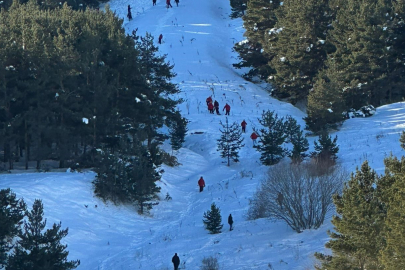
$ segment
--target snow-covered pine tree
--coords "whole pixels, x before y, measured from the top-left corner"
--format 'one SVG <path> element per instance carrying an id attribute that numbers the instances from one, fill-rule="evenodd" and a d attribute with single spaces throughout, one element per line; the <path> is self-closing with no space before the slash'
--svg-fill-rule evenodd
<path id="1" fill-rule="evenodd" d="M 265 165 L 273 165 L 277 163 L 285 156 L 286 152 L 282 145 L 285 141 L 286 134 L 285 136 L 283 117 L 279 119 L 277 114 L 273 111 L 267 110 L 268 111 L 263 111 L 261 119 L 258 119 L 260 123 L 263 127 L 259 131 L 259 141 L 257 149 L 261 154 L 260 161 Z"/>
<path id="2" fill-rule="evenodd" d="M 282 6 L 276 11 L 277 22 L 274 28 L 283 29 L 268 36 L 273 40 L 273 36 L 277 37 L 275 42 L 268 42 L 263 48 L 266 53 L 274 56 L 268 64 L 277 71 L 271 82 L 276 87 L 272 94 L 279 97 L 288 97 L 293 103 L 306 97 L 313 86 L 313 81 L 317 73 L 322 67 L 327 55 L 328 42 L 326 39 L 326 34 L 329 29 L 328 26 L 332 20 L 328 5 L 328 1 L 318 0 L 292 0 L 284 2 Z"/>
<path id="3" fill-rule="evenodd" d="M 222 220 L 220 212 L 220 209 L 216 206 L 215 202 L 211 204 L 211 209 L 206 212 L 204 212 L 204 216 L 203 222 L 205 226 L 206 229 L 212 234 L 217 234 L 221 232 L 223 225 L 222 223 L 221 225 Z"/>
<path id="4" fill-rule="evenodd" d="M 15 248 L 8 258 L 8 260 L 5 269 L 32 270 L 42 269 L 47 270 L 66 270 L 75 269 L 80 264 L 80 260 L 68 261 L 67 258 L 69 253 L 66 249 L 67 245 L 61 244 L 61 240 L 68 235 L 68 229 L 61 230 L 61 223 L 57 224 L 53 224 L 52 228 L 48 229 L 44 231 L 46 224 L 46 219 L 43 218 L 43 207 L 42 200 L 35 200 L 31 211 L 26 213 L 28 219 L 24 221 L 23 231 L 19 235 L 19 239 Z"/>
<path id="5" fill-rule="evenodd" d="M 300 163 L 309 155 L 305 152 L 309 149 L 309 145 L 308 141 L 304 135 L 302 130 L 296 130 L 295 132 L 290 139 L 291 144 L 292 142 L 293 148 L 292 150 L 288 155 L 291 159 L 293 163 Z"/>
<path id="6" fill-rule="evenodd" d="M 237 122 L 233 122 L 230 126 L 226 117 L 226 122 L 224 125 L 221 120 L 220 123 L 223 128 L 222 131 L 220 128 L 221 134 L 221 138 L 217 140 L 218 142 L 218 146 L 217 150 L 220 151 L 222 158 L 227 158 L 227 166 L 230 166 L 230 160 L 237 162 L 239 161 L 239 152 L 240 148 L 244 146 L 243 141 L 242 132 Z"/>
<path id="7" fill-rule="evenodd" d="M 337 144 L 337 137 L 336 135 L 332 142 L 332 137 L 328 135 L 327 131 L 324 130 L 320 135 L 318 141 L 314 141 L 314 145 L 315 151 L 311 152 L 311 157 L 316 159 L 318 161 L 328 161 L 326 160 L 335 161 L 337 158 L 337 154 L 339 150 L 339 148 Z"/>

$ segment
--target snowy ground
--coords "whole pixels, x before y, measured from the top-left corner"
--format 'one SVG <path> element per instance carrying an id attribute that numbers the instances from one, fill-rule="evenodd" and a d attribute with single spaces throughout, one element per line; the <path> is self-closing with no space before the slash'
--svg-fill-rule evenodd
<path id="1" fill-rule="evenodd" d="M 164 0 L 159 0 L 153 8 L 151 0 L 112 0 L 109 5 L 120 17 L 125 18 L 125 28 L 128 33 L 138 27 L 138 34 L 152 33 L 156 38 L 163 33 L 162 54 L 167 54 L 167 59 L 175 64 L 175 71 L 178 75 L 175 79 L 183 92 L 178 95 L 186 100 L 180 107 L 183 114 L 190 120 L 189 131 L 184 147 L 177 154 L 181 166 L 174 168 L 165 167 L 165 172 L 160 183 L 162 201 L 153 210 L 150 216 L 138 216 L 132 207 L 106 205 L 93 196 L 91 183 L 94 173 L 18 173 L 0 175 L 0 188 L 10 188 L 31 205 L 35 198 L 42 198 L 49 227 L 52 223 L 62 221 L 62 228 L 69 227 L 69 234 L 66 240 L 71 259 L 81 259 L 79 270 L 105 270 L 136 269 L 161 270 L 172 269 L 171 259 L 176 251 L 181 259 L 181 269 L 198 270 L 204 257 L 212 256 L 217 257 L 223 270 L 264 269 L 286 270 L 295 269 L 312 269 L 314 251 L 324 251 L 323 245 L 328 240 L 326 231 L 332 228 L 328 220 L 319 230 L 308 230 L 298 235 L 282 223 L 265 220 L 247 221 L 245 217 L 249 199 L 264 175 L 267 167 L 260 165 L 259 155 L 252 147 L 252 142 L 249 137 L 253 127 L 258 127 L 258 118 L 263 110 L 275 110 L 280 116 L 291 115 L 303 126 L 304 113 L 289 104 L 270 98 L 267 92 L 258 86 L 245 81 L 240 76 L 240 71 L 232 69 L 232 63 L 236 62 L 236 55 L 232 51 L 233 44 L 243 39 L 242 20 L 229 20 L 230 7 L 228 1 L 206 1 L 180 0 L 180 6 L 166 9 Z M 397 156 L 403 154 L 398 141 L 405 124 L 405 102 L 378 108 L 376 115 L 370 118 L 348 120 L 336 134 L 340 145 L 339 160 L 348 171 L 352 171 L 366 159 L 379 173 L 383 172 L 383 158 L 392 153 Z M 240 163 L 227 167 L 216 151 L 216 140 L 220 137 L 219 120 L 225 121 L 225 116 L 210 115 L 206 109 L 205 100 L 210 95 L 219 101 L 221 110 L 227 101 L 232 106 L 229 122 L 246 120 L 248 124 L 244 147 L 241 151 Z M 222 234 L 211 235 L 204 229 L 202 221 L 204 212 L 208 210 L 213 201 L 220 207 L 225 226 Z M 202 193 L 198 192 L 197 181 L 200 176 L 204 176 L 207 187 Z M 229 213 L 233 216 L 235 229 L 230 232 L 226 223 Z M 133 21 L 128 22 L 126 15 L 128 3 L 132 6 Z M 163 200 L 167 192 L 172 198 L 171 202 Z M 312 151 L 314 138 L 309 138 Z M 203 134 L 195 134 L 196 130 Z"/>

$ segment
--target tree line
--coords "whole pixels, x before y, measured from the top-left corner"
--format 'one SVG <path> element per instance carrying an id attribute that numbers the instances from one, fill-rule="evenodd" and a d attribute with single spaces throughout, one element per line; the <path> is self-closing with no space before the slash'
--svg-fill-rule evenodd
<path id="1" fill-rule="evenodd" d="M 232 12 L 233 17 L 243 16 L 246 40 L 238 43 L 234 47 L 240 59 L 234 66 L 238 68 L 247 67 L 251 68 L 244 76 L 252 80 L 257 77 L 273 85 L 272 96 L 288 100 L 293 103 L 305 102 L 307 106 L 306 128 L 315 132 L 334 126 L 345 118 L 345 112 L 351 109 L 358 109 L 366 105 L 378 106 L 402 100 L 404 94 L 405 68 L 404 29 L 405 5 L 403 1 L 367 0 L 356 1 L 348 0 L 330 0 L 326 1 L 316 0 L 305 1 L 301 0 L 273 1 L 255 0 L 244 1 L 238 0 L 231 0 Z"/>
<path id="2" fill-rule="evenodd" d="M 32 1 L 22 4 L 15 1 L 8 10 L 2 9 L 0 15 L 0 140 L 4 154 L 3 159 L 11 170 L 15 161 L 23 160 L 27 169 L 29 161 L 36 161 L 39 170 L 43 160 L 59 160 L 59 166 L 77 168 L 90 167 L 97 168 L 98 177 L 95 183 L 96 194 L 106 198 L 116 198 L 122 195 L 105 195 L 103 191 L 113 192 L 103 186 L 110 180 L 116 191 L 128 188 L 131 183 L 127 181 L 118 188 L 117 179 L 124 172 L 119 170 L 111 179 L 106 172 L 111 170 L 111 166 L 128 170 L 128 167 L 115 165 L 114 161 L 133 161 L 133 171 L 141 170 L 147 179 L 155 183 L 159 165 L 167 159 L 174 165 L 176 161 L 158 147 L 168 138 L 174 150 L 179 149 L 184 141 L 187 122 L 176 108 L 182 100 L 173 97 L 179 92 L 178 86 L 170 82 L 176 74 L 172 71 L 173 65 L 160 55 L 151 35 L 138 36 L 135 30 L 129 36 L 125 32 L 121 22 L 107 6 L 105 12 L 90 9 L 75 11 L 65 3 L 62 8 L 46 9 Z M 162 131 L 163 126 L 170 130 L 168 135 Z"/>

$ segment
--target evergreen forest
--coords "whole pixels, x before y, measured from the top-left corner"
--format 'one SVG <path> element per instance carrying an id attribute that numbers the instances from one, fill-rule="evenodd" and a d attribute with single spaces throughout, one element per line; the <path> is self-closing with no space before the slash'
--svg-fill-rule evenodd
<path id="1" fill-rule="evenodd" d="M 357 110 L 366 105 L 378 106 L 403 100 L 405 76 L 404 17 L 405 6 L 404 1 L 366 0 L 355 1 L 351 0 L 311 0 L 307 1 L 299 0 L 278 1 L 250 0 L 246 2 L 231 0 L 232 12 L 231 17 L 243 17 L 246 40 L 237 43 L 234 47 L 239 56 L 239 61 L 233 65 L 237 68 L 249 68 L 244 77 L 254 81 L 258 79 L 272 85 L 272 95 L 277 98 L 287 100 L 293 104 L 305 104 L 307 109 L 306 128 L 314 132 L 319 132 L 325 128 L 335 127 L 347 117 L 347 111 Z M 242 13 L 246 5 L 246 11 Z"/>

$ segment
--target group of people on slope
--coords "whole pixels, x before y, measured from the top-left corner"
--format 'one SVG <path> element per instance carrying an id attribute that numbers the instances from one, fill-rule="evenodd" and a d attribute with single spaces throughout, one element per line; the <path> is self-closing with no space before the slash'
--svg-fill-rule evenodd
<path id="1" fill-rule="evenodd" d="M 178 255 L 177 254 L 176 252 L 175 254 L 172 258 L 172 262 L 174 267 L 174 270 L 178 270 L 179 268 L 180 263 L 180 259 Z M 230 231 L 234 230 L 233 229 L 233 218 L 231 214 L 228 217 L 228 223 L 230 226 Z"/>
<path id="2" fill-rule="evenodd" d="M 213 101 L 212 96 L 209 96 L 206 100 L 208 111 L 212 114 L 214 114 L 214 108 L 217 115 L 220 115 L 219 108 L 219 103 L 216 99 L 213 104 Z M 225 115 L 230 115 L 230 112 L 231 108 L 229 104 L 227 102 L 223 109 L 223 112 L 225 109 Z"/>
<path id="3" fill-rule="evenodd" d="M 132 16 L 131 9 L 132 9 L 129 4 L 128 6 L 128 10 L 127 17 L 129 20 L 132 20 Z M 171 0 L 166 0 L 166 8 L 173 7 L 171 4 Z M 157 0 L 152 0 L 153 7 L 154 6 L 155 6 L 157 2 Z M 175 2 L 178 8 L 179 4 L 179 0 L 175 0 Z"/>

